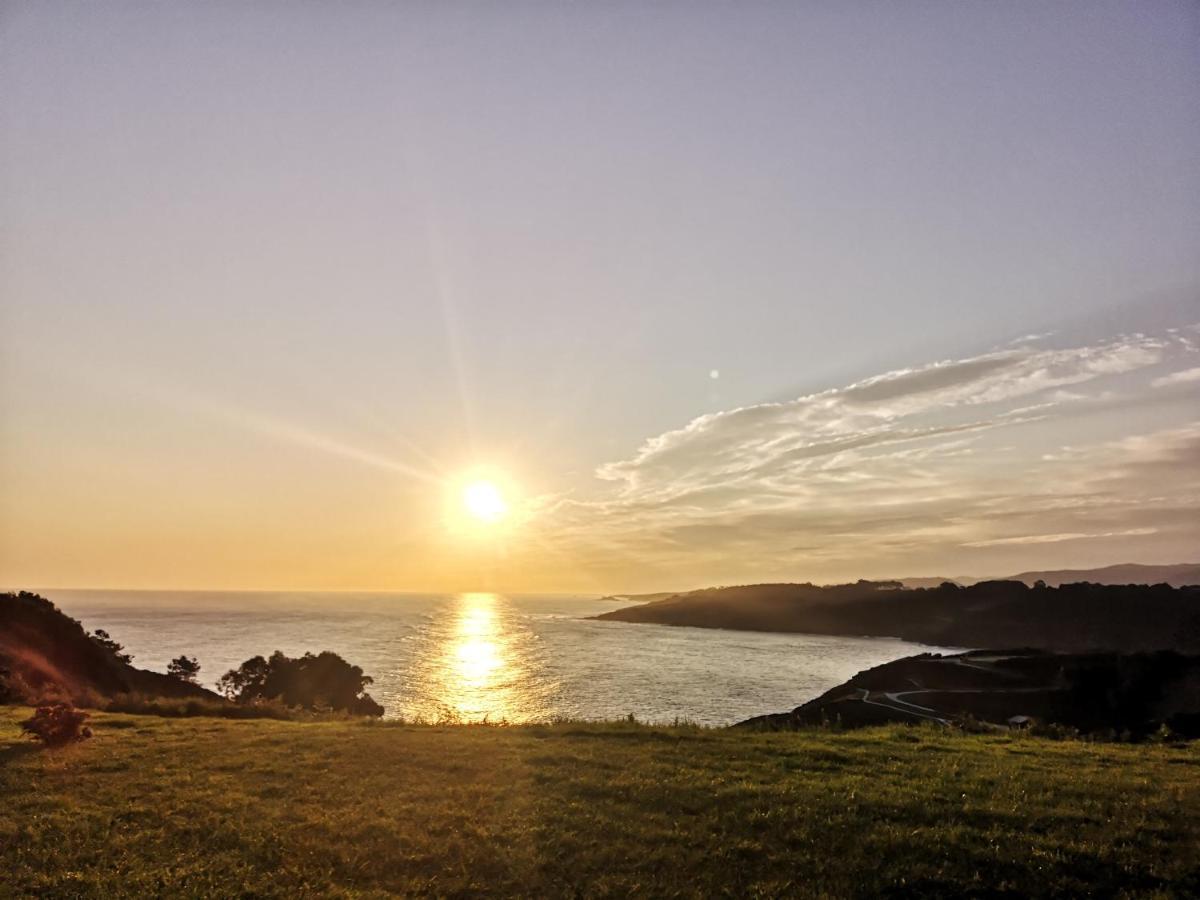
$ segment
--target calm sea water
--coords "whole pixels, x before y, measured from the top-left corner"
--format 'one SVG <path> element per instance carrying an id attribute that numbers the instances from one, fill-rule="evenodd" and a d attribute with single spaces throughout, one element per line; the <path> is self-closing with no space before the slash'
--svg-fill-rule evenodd
<path id="1" fill-rule="evenodd" d="M 561 717 L 607 719 L 633 714 L 642 721 L 663 722 L 679 718 L 714 725 L 731 723 L 757 714 L 787 710 L 830 689 L 864 668 L 932 648 L 893 639 L 771 634 L 591 621 L 587 617 L 614 608 L 611 603 L 583 597 L 518 596 L 482 593 L 438 596 L 405 594 L 45 591 L 46 596 L 89 629 L 103 628 L 135 655 L 136 666 L 163 671 L 170 659 L 183 653 L 200 659 L 202 682 L 212 687 L 219 676 L 253 655 L 333 650 L 375 678 L 369 691 L 391 716 L 521 722 Z"/>

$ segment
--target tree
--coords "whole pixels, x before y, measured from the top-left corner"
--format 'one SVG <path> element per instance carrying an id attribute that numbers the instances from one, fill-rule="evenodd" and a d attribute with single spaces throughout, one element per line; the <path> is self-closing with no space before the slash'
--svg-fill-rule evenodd
<path id="1" fill-rule="evenodd" d="M 346 711 L 357 714 L 379 716 L 384 710 L 363 689 L 373 681 L 357 666 L 353 666 L 336 654 L 328 651 L 317 654 L 308 653 L 298 658 L 290 658 L 277 650 L 268 661 L 258 656 L 246 661 L 237 669 L 227 672 L 218 683 L 219 689 L 228 697 L 244 704 L 262 700 L 277 700 L 288 706 L 310 709 L 326 709 Z"/>
<path id="2" fill-rule="evenodd" d="M 251 699 L 262 697 L 262 688 L 269 673 L 269 665 L 262 656 L 255 656 L 241 664 L 238 669 L 230 670 L 221 677 L 217 684 L 218 690 L 229 699 L 247 703 Z"/>
<path id="3" fill-rule="evenodd" d="M 167 669 L 167 674 L 186 682 L 195 683 L 201 667 L 196 658 L 182 655 L 169 662 Z"/>
<path id="4" fill-rule="evenodd" d="M 123 646 L 116 641 L 103 629 L 97 629 L 88 637 L 94 642 L 118 658 L 118 659 L 127 664 L 131 663 L 133 659 L 132 655 L 124 652 Z"/>

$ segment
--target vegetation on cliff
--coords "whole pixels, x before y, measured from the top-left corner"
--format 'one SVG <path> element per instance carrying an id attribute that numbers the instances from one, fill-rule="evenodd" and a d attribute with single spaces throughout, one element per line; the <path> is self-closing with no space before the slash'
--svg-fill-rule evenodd
<path id="1" fill-rule="evenodd" d="M 0 594 L 0 702 L 63 700 L 80 705 L 97 706 L 116 696 L 144 696 L 220 703 L 218 695 L 188 680 L 135 667 L 119 643 L 104 631 L 88 634 L 79 622 L 65 615 L 48 600 L 33 593 L 23 591 L 19 593 Z"/>
<path id="2" fill-rule="evenodd" d="M 384 709 L 363 691 L 372 679 L 333 652 L 309 653 L 294 659 L 277 652 L 267 659 L 257 655 L 220 679 L 225 698 L 195 683 L 201 666 L 196 659 L 182 655 L 170 663 L 166 674 L 136 668 L 120 643 L 105 631 L 87 633 L 79 622 L 65 615 L 47 599 L 25 591 L 0 595 L 0 703 L 38 704 L 64 702 L 79 706 L 171 716 L 216 715 L 232 718 L 270 717 L 286 718 L 307 713 L 343 712 L 353 715 L 381 716 Z"/>

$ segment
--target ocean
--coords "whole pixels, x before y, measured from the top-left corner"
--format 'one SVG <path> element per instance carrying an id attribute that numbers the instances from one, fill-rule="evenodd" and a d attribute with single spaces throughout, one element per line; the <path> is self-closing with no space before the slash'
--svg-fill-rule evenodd
<path id="1" fill-rule="evenodd" d="M 368 690 L 392 718 L 531 723 L 559 718 L 610 719 L 631 715 L 648 723 L 687 720 L 707 725 L 725 725 L 759 714 L 789 710 L 839 684 L 865 668 L 932 648 L 895 639 L 745 632 L 594 621 L 587 618 L 615 607 L 593 597 L 474 593 L 450 595 L 383 593 L 94 591 L 48 590 L 41 592 L 88 629 L 104 628 L 131 653 L 137 666 L 164 672 L 169 660 L 184 653 L 200 660 L 200 681 L 211 688 L 223 673 L 251 657 L 279 650 L 290 656 L 331 649 L 375 679 Z"/>

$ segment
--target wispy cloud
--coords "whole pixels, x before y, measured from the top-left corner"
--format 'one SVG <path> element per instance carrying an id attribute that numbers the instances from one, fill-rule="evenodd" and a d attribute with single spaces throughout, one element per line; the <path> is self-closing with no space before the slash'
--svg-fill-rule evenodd
<path id="1" fill-rule="evenodd" d="M 1165 387 L 1200 382 L 1200 367 L 1196 367 L 1179 371 L 1154 379 L 1152 383 L 1153 387 Z"/>
<path id="2" fill-rule="evenodd" d="M 1177 363 L 1190 352 L 1179 334 L 1135 334 L 1084 346 L 1049 348 L 1024 343 L 977 356 L 897 370 L 824 392 L 703 415 L 680 428 L 649 438 L 631 457 L 601 465 L 595 474 L 610 485 L 609 493 L 588 501 L 561 499 L 546 505 L 542 519 L 549 541 L 589 558 L 608 551 L 667 570 L 683 567 L 701 581 L 708 573 L 766 577 L 786 571 L 810 577 L 921 565 L 920 558 L 951 565 L 964 554 L 996 553 L 1098 538 L 1140 540 L 1200 536 L 1200 527 L 1183 515 L 1200 505 L 1200 425 L 1163 424 L 1149 433 L 1118 435 L 1094 427 L 1090 442 L 1079 443 L 1084 412 L 1119 389 L 1133 392 L 1139 372 Z M 1156 379 L 1192 380 L 1178 372 Z"/>
<path id="3" fill-rule="evenodd" d="M 1013 545 L 1044 544 L 1089 539 L 1151 535 L 1157 533 L 1157 528 L 1134 528 L 1120 531 L 1113 531 L 1097 533 L 1086 533 L 1074 532 L 1017 536 L 990 540 L 967 542 L 963 546 L 972 547 L 983 547 Z"/>
<path id="4" fill-rule="evenodd" d="M 1166 343 L 1160 339 L 1136 336 L 1099 345 L 1061 350 L 1006 350 L 969 359 L 933 363 L 922 367 L 894 371 L 843 387 L 781 403 L 762 404 L 699 417 L 683 428 L 649 439 L 632 459 L 606 464 L 597 471 L 600 478 L 625 481 L 631 493 L 663 493 L 719 479 L 788 468 L 799 459 L 827 456 L 861 445 L 924 439 L 961 430 L 977 430 L 997 425 L 997 417 L 944 426 L 908 427 L 899 424 L 932 412 L 993 405 L 1150 366 L 1161 360 Z"/>

